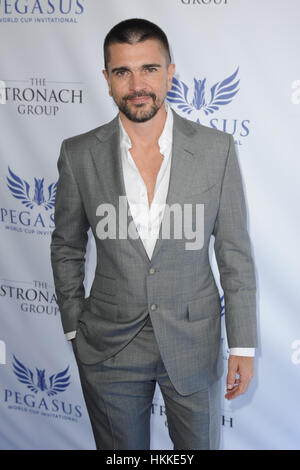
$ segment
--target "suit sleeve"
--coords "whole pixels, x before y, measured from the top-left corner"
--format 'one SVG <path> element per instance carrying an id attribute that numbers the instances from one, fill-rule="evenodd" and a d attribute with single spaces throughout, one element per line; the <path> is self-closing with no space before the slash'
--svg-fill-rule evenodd
<path id="1" fill-rule="evenodd" d="M 57 165 L 58 166 L 59 176 L 55 201 L 55 209 L 54 216 L 55 228 L 52 234 L 51 247 L 51 261 L 57 300 L 60 309 L 63 328 L 65 333 L 76 329 L 78 319 L 82 312 L 85 294 L 83 282 L 85 273 L 85 257 L 89 225 L 82 201 L 78 186 L 68 159 L 66 147 L 66 141 L 63 141 Z"/>
<path id="2" fill-rule="evenodd" d="M 228 344 L 229 348 L 248 348 L 257 347 L 256 300 L 256 288 L 255 269 L 251 251 L 251 246 L 247 228 L 247 214 L 241 175 L 235 150 L 233 137 L 229 135 L 229 144 L 224 174 L 221 188 L 219 208 L 214 228 L 215 243 L 214 248 L 220 275 L 220 281 L 224 292 L 225 308 L 225 321 Z"/>

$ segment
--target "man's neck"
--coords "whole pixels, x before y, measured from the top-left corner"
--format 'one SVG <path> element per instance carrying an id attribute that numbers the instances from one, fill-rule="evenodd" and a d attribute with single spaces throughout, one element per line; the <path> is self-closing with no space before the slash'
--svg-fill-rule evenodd
<path id="1" fill-rule="evenodd" d="M 165 105 L 162 105 L 156 115 L 151 119 L 145 122 L 139 123 L 134 122 L 129 119 L 120 111 L 120 117 L 122 124 L 130 139 L 133 147 L 138 146 L 147 147 L 158 143 L 158 140 L 162 133 L 164 128 L 167 116 Z"/>

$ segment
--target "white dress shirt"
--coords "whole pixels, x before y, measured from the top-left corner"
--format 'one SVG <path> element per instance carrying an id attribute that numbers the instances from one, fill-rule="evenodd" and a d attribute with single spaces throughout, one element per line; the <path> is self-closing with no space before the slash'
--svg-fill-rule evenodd
<path id="1" fill-rule="evenodd" d="M 163 216 L 169 184 L 172 155 L 173 125 L 173 115 L 170 106 L 165 102 L 167 117 L 163 131 L 158 141 L 160 152 L 163 158 L 157 177 L 155 186 L 153 199 L 149 208 L 147 188 L 131 155 L 130 150 L 132 146 L 131 141 L 119 117 L 120 135 L 120 145 L 123 175 L 127 199 L 132 217 L 150 261 L 152 256 L 159 233 L 160 223 Z M 230 348 L 230 355 L 250 356 L 254 356 L 255 348 Z M 75 332 L 66 333 L 68 339 L 75 338 Z"/>
<path id="2" fill-rule="evenodd" d="M 158 173 L 155 186 L 153 199 L 149 208 L 147 189 L 143 179 L 140 174 L 131 155 L 130 150 L 132 146 L 130 139 L 124 128 L 119 118 L 121 136 L 120 141 L 123 172 L 126 194 L 131 214 L 150 261 L 152 256 L 159 233 L 160 223 L 163 216 L 167 195 L 169 183 L 171 165 L 173 120 L 173 115 L 170 107 L 168 105 L 167 117 L 163 131 L 158 141 L 160 152 L 163 157 L 160 169 Z"/>

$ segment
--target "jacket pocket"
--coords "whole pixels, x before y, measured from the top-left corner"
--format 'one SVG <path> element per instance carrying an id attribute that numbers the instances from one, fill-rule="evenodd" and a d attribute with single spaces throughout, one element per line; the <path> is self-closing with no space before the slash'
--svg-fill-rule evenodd
<path id="1" fill-rule="evenodd" d="M 116 279 L 100 274 L 96 273 L 94 281 L 91 290 L 90 295 L 96 297 L 98 297 L 102 295 L 100 294 L 105 294 L 108 296 L 114 296 L 116 295 L 117 285 L 116 287 L 117 282 Z"/>
<path id="2" fill-rule="evenodd" d="M 188 194 L 186 194 L 185 199 L 186 200 L 196 200 L 201 201 L 201 199 L 206 200 L 207 198 L 216 196 L 217 192 L 217 185 L 216 183 L 206 188 L 204 188 L 201 192 L 201 190 Z"/>
<path id="3" fill-rule="evenodd" d="M 209 295 L 192 300 L 188 302 L 188 320 L 191 322 L 205 319 L 210 318 L 214 316 L 220 316 L 222 311 L 219 293 L 214 293 Z"/>

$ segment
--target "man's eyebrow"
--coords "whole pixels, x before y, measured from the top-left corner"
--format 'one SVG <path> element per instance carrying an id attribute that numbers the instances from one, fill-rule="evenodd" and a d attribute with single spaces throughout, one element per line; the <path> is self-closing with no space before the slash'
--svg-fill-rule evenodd
<path id="1" fill-rule="evenodd" d="M 160 68 L 161 66 L 161 64 L 151 63 L 153 64 L 145 64 L 141 67 L 144 68 L 148 68 L 155 67 Z"/>
<path id="2" fill-rule="evenodd" d="M 125 66 L 119 66 L 121 67 L 116 67 L 112 69 L 111 73 L 115 73 L 121 71 L 130 71 L 130 68 L 129 68 Z M 160 68 L 163 66 L 160 64 L 155 63 L 151 63 L 149 64 L 145 64 L 140 68 L 145 69 L 153 67 Z"/>
<path id="3" fill-rule="evenodd" d="M 117 67 L 112 69 L 111 73 L 114 73 L 120 71 L 127 71 L 131 70 L 127 67 L 123 66 L 119 67 Z"/>

